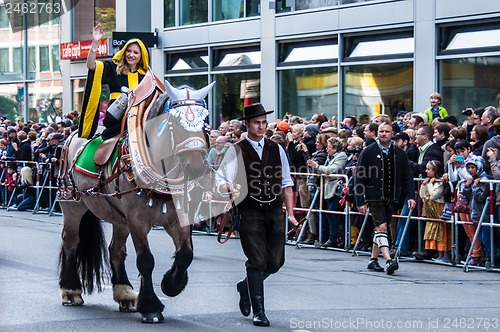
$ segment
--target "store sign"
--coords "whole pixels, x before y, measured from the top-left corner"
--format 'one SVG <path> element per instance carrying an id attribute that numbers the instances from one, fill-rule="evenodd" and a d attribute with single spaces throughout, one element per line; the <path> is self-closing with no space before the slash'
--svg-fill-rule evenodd
<path id="1" fill-rule="evenodd" d="M 128 40 L 136 38 L 141 40 L 147 48 L 152 48 L 156 47 L 158 43 L 158 39 L 156 33 L 148 32 L 113 32 L 112 37 L 112 47 L 120 49 L 122 47 L 123 47 Z"/>
<path id="2" fill-rule="evenodd" d="M 90 51 L 92 44 L 92 40 L 84 40 L 80 41 L 63 43 L 60 43 L 60 60 L 67 60 L 86 59 Z M 101 39 L 98 44 L 96 51 L 96 57 L 104 57 L 109 55 L 109 44 L 108 39 Z"/>

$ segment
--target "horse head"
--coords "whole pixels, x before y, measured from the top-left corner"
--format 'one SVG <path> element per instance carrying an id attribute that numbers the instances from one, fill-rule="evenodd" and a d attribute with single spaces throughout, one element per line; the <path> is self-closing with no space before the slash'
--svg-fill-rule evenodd
<path id="1" fill-rule="evenodd" d="M 188 87 L 180 88 L 175 88 L 167 80 L 166 85 L 166 90 L 169 100 L 165 102 L 164 106 L 163 121 L 158 125 L 157 135 L 167 135 L 171 145 L 170 149 L 174 157 L 179 159 L 183 170 L 184 176 L 189 180 L 202 177 L 206 170 L 206 156 L 208 148 L 207 137 L 205 129 L 209 113 L 207 109 L 204 99 L 216 82 L 212 83 L 199 90 L 195 90 Z"/>

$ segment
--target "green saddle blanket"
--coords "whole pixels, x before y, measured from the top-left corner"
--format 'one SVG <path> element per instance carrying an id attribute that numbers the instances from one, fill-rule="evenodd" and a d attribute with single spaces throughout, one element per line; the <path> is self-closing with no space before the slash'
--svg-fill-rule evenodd
<path id="1" fill-rule="evenodd" d="M 88 176 L 95 178 L 99 177 L 97 166 L 94 161 L 94 156 L 98 148 L 102 141 L 102 137 L 98 136 L 89 142 L 87 144 L 82 152 L 78 157 L 76 161 L 74 169 L 79 172 Z M 112 165 L 115 163 L 118 157 L 118 150 L 115 146 L 115 148 L 110 159 Z"/>

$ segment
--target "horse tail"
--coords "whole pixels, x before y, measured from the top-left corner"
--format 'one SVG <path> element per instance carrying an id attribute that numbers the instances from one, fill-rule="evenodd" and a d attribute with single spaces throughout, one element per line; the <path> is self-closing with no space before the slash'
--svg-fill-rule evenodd
<path id="1" fill-rule="evenodd" d="M 77 267 L 82 283 L 82 290 L 90 295 L 96 287 L 98 292 L 102 291 L 108 271 L 108 257 L 105 239 L 102 227 L 101 220 L 89 210 L 82 216 L 79 229 L 79 235 L 80 239 L 76 253 L 76 261 Z"/>

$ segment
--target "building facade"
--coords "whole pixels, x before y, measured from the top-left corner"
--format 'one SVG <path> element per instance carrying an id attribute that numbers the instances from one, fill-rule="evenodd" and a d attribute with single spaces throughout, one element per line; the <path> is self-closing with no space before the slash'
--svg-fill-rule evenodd
<path id="1" fill-rule="evenodd" d="M 80 0 L 54 24 L 58 36 L 53 36 L 42 26 L 27 30 L 24 37 L 12 36 L 19 42 L 0 47 L 0 57 L 5 52 L 12 56 L 8 63 L 0 61 L 0 70 L 7 69 L 9 79 L 0 79 L 0 95 L 24 105 L 38 115 L 43 99 L 58 100 L 57 112 L 67 113 L 80 107 L 86 73 L 85 60 L 63 60 L 57 68 L 55 52 L 50 46 L 56 37 L 62 42 L 90 39 L 92 26 L 101 21 L 109 38 L 112 31 L 155 32 L 158 37 L 158 46 L 150 49 L 153 71 L 175 85 L 186 84 L 198 89 L 213 81 L 217 82 L 208 100 L 211 112 L 211 125 L 216 126 L 222 121 L 240 116 L 244 105 L 259 101 L 268 109 L 276 109 L 276 118 L 291 114 L 309 118 L 316 112 L 340 118 L 350 115 L 368 117 L 380 114 L 394 115 L 401 110 L 423 112 L 429 105 L 429 95 L 436 90 L 443 96 L 443 106 L 460 119 L 462 109 L 469 107 L 499 106 L 500 97 L 500 3 L 496 0 L 473 2 L 466 0 L 243 0 L 172 0 L 139 2 L 131 0 Z M 19 76 L 14 76 L 19 65 L 14 54 L 21 47 L 27 59 L 36 58 L 34 69 L 25 65 Z M 0 5 L 0 33 L 7 32 Z M 47 38 L 47 42 L 31 39 L 35 31 Z M 27 99 L 20 98 L 20 85 Z M 49 57 L 49 72 L 44 61 Z"/>

